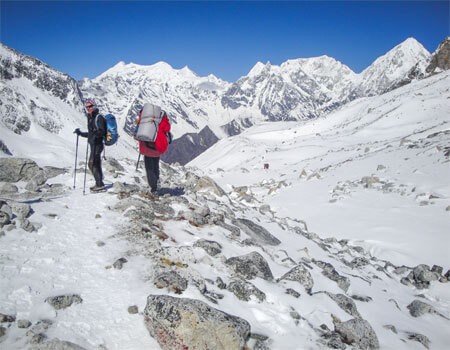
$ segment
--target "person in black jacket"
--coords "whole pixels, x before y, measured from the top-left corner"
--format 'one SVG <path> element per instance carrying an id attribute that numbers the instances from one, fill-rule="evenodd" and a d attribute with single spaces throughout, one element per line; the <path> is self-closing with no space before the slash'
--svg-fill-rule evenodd
<path id="1" fill-rule="evenodd" d="M 90 153 L 88 165 L 95 179 L 96 184 L 89 189 L 92 191 L 99 191 L 104 190 L 105 186 L 103 182 L 103 176 L 101 164 L 101 154 L 104 148 L 103 139 L 106 134 L 107 129 L 105 120 L 99 111 L 94 100 L 89 99 L 85 101 L 85 106 L 87 113 L 87 120 L 88 132 L 81 132 L 79 128 L 74 131 L 78 136 L 87 137 L 90 148 Z"/>

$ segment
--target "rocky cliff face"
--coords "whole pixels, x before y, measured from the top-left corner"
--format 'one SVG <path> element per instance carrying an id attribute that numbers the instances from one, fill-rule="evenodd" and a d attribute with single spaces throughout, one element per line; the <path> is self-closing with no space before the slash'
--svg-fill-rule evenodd
<path id="1" fill-rule="evenodd" d="M 179 138 L 175 139 L 169 146 L 168 150 L 161 158 L 164 162 L 171 163 L 177 162 L 183 166 L 217 142 L 219 139 L 207 126 L 198 133 L 188 133 Z"/>
<path id="2" fill-rule="evenodd" d="M 58 100 L 78 112 L 82 112 L 81 93 L 75 80 L 67 75 L 56 71 L 44 63 L 34 58 L 22 54 L 1 44 L 0 49 L 0 92 L 2 96 L 0 106 L 1 117 L 0 122 L 9 129 L 18 134 L 29 131 L 34 122 L 51 133 L 58 133 L 63 127 L 65 117 L 52 102 Z M 42 93 L 51 97 L 51 100 L 44 100 L 38 96 Z"/>
<path id="3" fill-rule="evenodd" d="M 429 66 L 426 68 L 426 72 L 430 74 L 438 73 L 438 72 L 450 69 L 450 37 L 447 37 L 439 46 L 438 48 L 432 56 L 430 62 Z"/>

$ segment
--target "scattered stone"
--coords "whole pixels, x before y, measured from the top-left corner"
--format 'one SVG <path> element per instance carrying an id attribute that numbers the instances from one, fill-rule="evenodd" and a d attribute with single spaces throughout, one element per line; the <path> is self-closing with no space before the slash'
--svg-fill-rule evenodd
<path id="1" fill-rule="evenodd" d="M 240 279 L 235 279 L 229 283 L 227 289 L 235 295 L 239 299 L 245 301 L 250 301 L 252 296 L 253 296 L 261 302 L 263 302 L 266 298 L 265 293 L 260 290 L 255 286 L 251 283 Z"/>
<path id="2" fill-rule="evenodd" d="M 128 313 L 131 314 L 137 314 L 138 312 L 138 307 L 135 305 L 131 306 L 129 306 L 128 309 Z"/>
<path id="3" fill-rule="evenodd" d="M 63 295 L 52 297 L 47 298 L 45 301 L 51 305 L 57 310 L 66 309 L 64 308 L 70 307 L 73 303 L 78 304 L 82 303 L 83 299 L 78 295 L 74 294 L 70 295 Z"/>
<path id="4" fill-rule="evenodd" d="M 408 338 L 408 339 L 413 340 L 419 342 L 427 349 L 429 349 L 429 346 L 430 342 L 429 338 L 424 335 L 417 333 L 411 332 L 407 332 Z"/>
<path id="5" fill-rule="evenodd" d="M 32 210 L 30 205 L 25 203 L 18 203 L 14 202 L 12 203 L 11 204 L 11 208 L 13 212 L 17 217 L 20 220 L 24 220 L 29 217 L 32 213 Z"/>
<path id="6" fill-rule="evenodd" d="M 221 253 L 222 249 L 222 246 L 218 243 L 217 242 L 203 239 L 199 239 L 192 245 L 195 247 L 199 247 L 203 249 L 211 256 L 216 256 L 216 255 Z"/>
<path id="7" fill-rule="evenodd" d="M 33 161 L 29 159 L 17 158 L 11 158 L 7 157 L 5 158 L 0 158 L 0 181 L 5 182 L 14 183 L 22 180 L 27 181 L 32 179 L 34 175 L 41 170 L 37 164 Z"/>
<path id="8" fill-rule="evenodd" d="M 361 316 L 358 311 L 356 305 L 353 300 L 346 296 L 342 294 L 335 294 L 327 292 L 326 293 L 331 299 L 337 303 L 339 307 L 349 314 L 357 318 L 361 318 Z"/>
<path id="9" fill-rule="evenodd" d="M 123 257 L 118 259 L 113 263 L 113 267 L 116 269 L 120 269 L 118 270 L 122 269 L 124 264 L 128 262 L 129 261 L 125 258 Z"/>
<path id="10" fill-rule="evenodd" d="M 287 288 L 289 289 L 286 289 L 286 294 L 294 296 L 295 298 L 299 298 L 301 295 L 300 293 L 291 288 Z"/>
<path id="11" fill-rule="evenodd" d="M 20 226 L 20 228 L 21 228 L 27 232 L 33 232 L 37 231 L 36 227 L 27 219 L 23 220 Z"/>
<path id="12" fill-rule="evenodd" d="M 106 245 L 106 243 L 102 241 L 97 241 L 96 243 L 98 247 L 101 247 Z"/>
<path id="13" fill-rule="evenodd" d="M 359 318 L 357 319 L 353 319 L 340 323 L 335 324 L 335 331 L 340 334 L 341 338 L 344 343 L 358 347 L 362 349 L 379 349 L 379 343 L 376 334 L 369 323 L 363 319 Z"/>
<path id="14" fill-rule="evenodd" d="M 40 334 L 36 334 L 32 335 L 30 342 L 33 345 L 32 350 L 34 350 L 36 349 L 36 345 L 39 344 L 43 343 L 47 338 L 45 334 L 39 333 Z"/>
<path id="15" fill-rule="evenodd" d="M 265 245 L 278 245 L 282 242 L 271 234 L 266 229 L 250 220 L 241 218 L 240 219 L 236 219 L 231 222 L 240 228 L 248 235 L 253 239 L 260 244 Z"/>
<path id="16" fill-rule="evenodd" d="M 6 328 L 2 326 L 0 326 L 0 337 L 3 337 L 6 333 Z"/>
<path id="17" fill-rule="evenodd" d="M 346 292 L 348 289 L 350 285 L 350 280 L 346 277 L 340 275 L 330 263 L 314 260 L 313 261 L 315 264 L 323 269 L 322 274 L 332 280 L 336 282 L 341 289 Z"/>
<path id="18" fill-rule="evenodd" d="M 169 272 L 164 272 L 155 277 L 154 283 L 157 288 L 168 288 L 169 291 L 173 291 L 177 294 L 180 294 L 187 289 L 188 281 L 184 278 L 174 271 L 167 271 Z"/>
<path id="19" fill-rule="evenodd" d="M 11 218 L 9 214 L 5 212 L 1 211 L 0 212 L 0 228 L 4 227 L 5 226 L 10 224 L 11 222 Z"/>
<path id="20" fill-rule="evenodd" d="M 43 337 L 38 337 L 37 336 L 36 341 L 41 341 L 45 338 L 42 338 L 45 337 L 44 334 L 50 327 L 52 325 L 52 321 L 50 320 L 40 320 L 27 331 L 26 334 L 28 336 L 42 335 Z"/>
<path id="21" fill-rule="evenodd" d="M 74 343 L 68 341 L 64 341 L 57 338 L 48 341 L 40 342 L 34 345 L 32 349 L 35 350 L 86 350 L 86 349 Z"/>
<path id="22" fill-rule="evenodd" d="M 385 325 L 382 327 L 391 331 L 396 334 L 398 333 L 396 327 L 393 325 Z"/>
<path id="23" fill-rule="evenodd" d="M 5 194 L 7 194 L 18 193 L 18 189 L 16 185 L 6 182 L 0 182 L 0 193 Z"/>
<path id="24" fill-rule="evenodd" d="M 250 333 L 250 324 L 243 319 L 213 308 L 207 304 L 198 300 L 183 298 L 176 298 L 166 295 L 150 295 L 147 300 L 147 304 L 144 311 L 144 316 L 145 324 L 151 336 L 157 340 L 162 350 L 183 349 L 213 349 L 217 350 L 240 349 L 244 348 L 247 339 Z"/>
<path id="25" fill-rule="evenodd" d="M 216 282 L 218 288 L 221 289 L 226 289 L 227 287 L 226 285 L 220 277 L 217 277 Z"/>
<path id="26" fill-rule="evenodd" d="M 224 190 L 213 180 L 209 177 L 206 176 L 199 178 L 198 181 L 194 187 L 194 192 L 199 192 L 207 190 L 207 191 L 211 192 L 220 197 L 222 196 L 226 196 L 226 194 Z"/>
<path id="27" fill-rule="evenodd" d="M 368 259 L 367 259 L 363 257 L 356 257 L 350 262 L 350 266 L 353 268 L 360 268 L 365 266 L 371 263 L 370 262 Z"/>
<path id="28" fill-rule="evenodd" d="M 102 217 L 101 214 L 96 214 L 95 217 L 95 219 L 98 219 Z"/>
<path id="29" fill-rule="evenodd" d="M 300 283 L 304 287 L 306 291 L 310 294 L 314 283 L 313 279 L 309 271 L 305 268 L 304 264 L 300 264 L 289 271 L 281 277 L 278 281 L 286 280 L 293 281 Z"/>
<path id="30" fill-rule="evenodd" d="M 0 322 L 3 323 L 11 323 L 15 321 L 16 319 L 14 315 L 8 315 L 0 313 Z"/>
<path id="31" fill-rule="evenodd" d="M 267 262 L 258 252 L 253 252 L 246 255 L 235 257 L 230 258 L 225 261 L 225 264 L 231 267 L 234 271 L 236 273 L 242 276 L 246 279 L 252 279 L 258 277 L 262 278 L 269 281 L 273 280 L 273 276 L 269 266 Z"/>
<path id="32" fill-rule="evenodd" d="M 369 302 L 373 300 L 370 296 L 355 295 L 355 294 L 350 297 L 352 298 L 359 301 L 364 302 Z"/>
<path id="33" fill-rule="evenodd" d="M 431 269 L 431 271 L 440 275 L 443 273 L 443 267 L 437 265 L 433 265 Z"/>
<path id="34" fill-rule="evenodd" d="M 29 320 L 23 319 L 17 321 L 17 327 L 20 328 L 29 328 L 32 324 Z"/>
<path id="35" fill-rule="evenodd" d="M 421 301 L 416 299 L 410 304 L 406 307 L 409 309 L 410 314 L 414 317 L 418 317 L 423 315 L 427 313 L 434 313 L 436 312 L 434 308 L 430 305 Z"/>

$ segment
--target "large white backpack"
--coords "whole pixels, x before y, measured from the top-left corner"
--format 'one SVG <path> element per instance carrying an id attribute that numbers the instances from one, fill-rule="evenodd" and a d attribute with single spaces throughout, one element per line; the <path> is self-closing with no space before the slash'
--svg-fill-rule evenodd
<path id="1" fill-rule="evenodd" d="M 145 103 L 142 112 L 141 120 L 139 124 L 138 129 L 135 136 L 137 140 L 148 142 L 155 142 L 158 132 L 158 128 L 163 116 L 166 113 L 158 106 L 154 105 L 150 103 Z"/>

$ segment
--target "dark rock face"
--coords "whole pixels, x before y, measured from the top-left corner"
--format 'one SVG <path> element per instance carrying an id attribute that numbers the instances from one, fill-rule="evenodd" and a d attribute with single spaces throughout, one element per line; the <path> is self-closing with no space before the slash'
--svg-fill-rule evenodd
<path id="1" fill-rule="evenodd" d="M 206 126 L 197 134 L 193 133 L 185 134 L 181 137 L 175 140 L 170 144 L 166 153 L 160 159 L 167 163 L 173 163 L 177 162 L 182 165 L 184 165 L 205 151 L 219 140 L 216 135 L 212 132 L 210 128 Z"/>
<path id="2" fill-rule="evenodd" d="M 182 349 L 215 349 L 219 350 L 238 349 L 243 349 L 250 332 L 250 326 L 248 322 L 238 317 L 230 315 L 226 313 L 211 307 L 205 303 L 198 300 L 183 298 L 176 298 L 165 295 L 150 295 L 147 300 L 147 304 L 144 311 L 145 324 L 151 336 L 155 338 L 163 350 Z"/>
<path id="3" fill-rule="evenodd" d="M 440 45 L 432 57 L 429 65 L 426 69 L 426 72 L 431 74 L 436 73 L 441 70 L 446 70 L 450 69 L 450 37 L 447 37 Z"/>
<path id="4" fill-rule="evenodd" d="M 26 96 L 20 88 L 19 90 L 12 81 L 16 79 L 22 79 L 27 81 L 27 83 L 38 91 L 42 91 L 59 99 L 63 102 L 79 112 L 83 112 L 82 95 L 78 87 L 76 80 L 65 74 L 57 71 L 37 59 L 23 54 L 0 43 L 0 48 L 5 54 L 0 55 L 0 94 L 2 97 L 0 104 L 0 121 L 9 129 L 19 135 L 30 130 L 31 125 L 35 123 L 50 132 L 57 133 L 63 128 L 65 116 L 59 111 L 51 107 L 43 101 L 37 99 L 30 99 L 30 96 Z"/>

